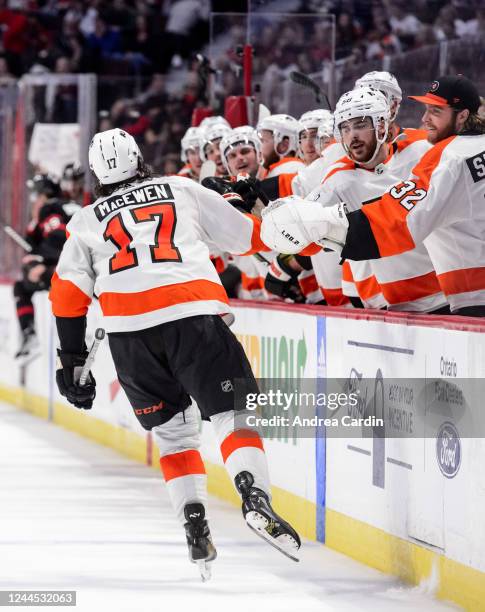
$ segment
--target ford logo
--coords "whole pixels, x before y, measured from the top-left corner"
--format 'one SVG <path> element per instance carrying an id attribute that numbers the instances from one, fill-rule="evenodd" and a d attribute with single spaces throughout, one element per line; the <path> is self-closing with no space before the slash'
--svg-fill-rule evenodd
<path id="1" fill-rule="evenodd" d="M 444 422 L 438 430 L 436 445 L 437 460 L 440 469 L 444 476 L 448 478 L 452 478 L 456 476 L 460 467 L 461 461 L 461 444 L 459 435 L 455 425 L 450 422 Z"/>

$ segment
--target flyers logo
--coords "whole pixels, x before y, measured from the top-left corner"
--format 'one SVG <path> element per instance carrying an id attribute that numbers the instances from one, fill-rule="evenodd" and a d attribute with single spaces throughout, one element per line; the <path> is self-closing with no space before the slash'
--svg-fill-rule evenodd
<path id="1" fill-rule="evenodd" d="M 427 191 L 421 188 L 417 188 L 415 181 L 407 180 L 393 187 L 389 192 L 390 195 L 398 201 L 408 211 L 412 210 L 416 203 L 426 197 Z"/>

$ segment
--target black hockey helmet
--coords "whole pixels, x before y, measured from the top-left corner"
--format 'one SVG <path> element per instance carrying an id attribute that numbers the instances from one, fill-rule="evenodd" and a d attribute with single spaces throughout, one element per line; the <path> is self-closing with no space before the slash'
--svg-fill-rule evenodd
<path id="1" fill-rule="evenodd" d="M 39 195 L 45 195 L 48 199 L 58 197 L 62 194 L 61 193 L 59 183 L 52 177 L 46 174 L 37 174 L 31 179 L 27 180 L 27 187 Z"/>
<path id="2" fill-rule="evenodd" d="M 63 181 L 72 181 L 79 180 L 83 178 L 85 173 L 83 168 L 81 166 L 74 163 L 68 163 L 64 168 L 62 178 Z"/>

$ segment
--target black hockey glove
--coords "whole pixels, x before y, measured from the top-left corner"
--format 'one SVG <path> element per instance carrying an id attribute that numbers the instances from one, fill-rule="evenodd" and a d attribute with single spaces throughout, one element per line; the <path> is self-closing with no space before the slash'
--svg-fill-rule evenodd
<path id="1" fill-rule="evenodd" d="M 81 386 L 78 382 L 81 374 L 82 369 L 88 355 L 87 351 L 80 353 L 72 354 L 58 350 L 58 366 L 56 372 L 56 380 L 59 391 L 69 402 L 78 408 L 83 409 L 91 409 L 96 395 L 96 382 L 90 371 L 85 385 Z"/>
<path id="2" fill-rule="evenodd" d="M 250 177 L 246 179 L 236 181 L 233 185 L 233 190 L 243 198 L 247 206 L 253 208 L 258 199 L 258 197 L 265 207 L 269 203 L 269 199 L 262 188 L 262 182 L 255 178 Z"/>
<path id="3" fill-rule="evenodd" d="M 250 202 L 246 203 L 243 197 L 235 190 L 235 186 L 238 184 L 218 177 L 206 177 L 201 181 L 203 186 L 216 192 L 223 196 L 230 204 L 241 212 L 246 213 L 250 212 L 254 204 Z"/>
<path id="4" fill-rule="evenodd" d="M 279 255 L 271 264 L 265 279 L 265 289 L 270 293 L 285 299 L 289 298 L 297 303 L 304 303 L 305 299 L 301 292 L 297 279 L 299 272 L 291 267 L 288 262 L 292 255 Z"/>

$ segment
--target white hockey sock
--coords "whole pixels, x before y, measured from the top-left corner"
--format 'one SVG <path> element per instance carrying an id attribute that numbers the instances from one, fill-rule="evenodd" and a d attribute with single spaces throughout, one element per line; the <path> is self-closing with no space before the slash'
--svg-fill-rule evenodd
<path id="1" fill-rule="evenodd" d="M 236 475 L 243 471 L 249 471 L 254 476 L 254 485 L 262 490 L 270 496 L 270 482 L 267 462 L 261 437 L 255 430 L 247 429 L 239 429 L 235 430 L 234 411 L 227 411 L 210 417 L 217 438 L 219 442 L 224 463 L 233 483 Z"/>
<path id="2" fill-rule="evenodd" d="M 208 514 L 207 509 L 207 478 L 203 461 L 199 452 L 200 440 L 196 409 L 192 405 L 183 413 L 179 413 L 166 423 L 152 429 L 153 436 L 160 450 L 160 463 L 171 502 L 178 520 L 185 525 L 184 508 L 186 504 L 195 502 L 202 503 L 206 510 L 206 519 Z"/>

